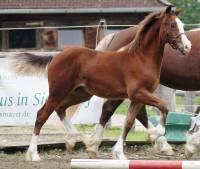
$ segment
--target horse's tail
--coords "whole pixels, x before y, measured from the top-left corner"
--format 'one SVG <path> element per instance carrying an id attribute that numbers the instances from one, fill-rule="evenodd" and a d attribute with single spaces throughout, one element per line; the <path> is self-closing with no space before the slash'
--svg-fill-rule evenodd
<path id="1" fill-rule="evenodd" d="M 53 57 L 54 56 L 48 55 L 50 56 L 43 56 L 37 55 L 30 53 L 22 53 L 18 54 L 13 54 L 8 56 L 8 65 L 11 70 L 18 74 L 27 75 L 35 75 L 33 74 L 45 75 L 46 77 L 47 73 L 47 70 L 48 66 L 51 61 Z"/>

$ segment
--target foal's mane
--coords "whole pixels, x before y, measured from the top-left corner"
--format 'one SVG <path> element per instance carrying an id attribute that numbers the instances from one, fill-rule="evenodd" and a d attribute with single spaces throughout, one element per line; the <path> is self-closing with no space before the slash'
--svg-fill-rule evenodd
<path id="1" fill-rule="evenodd" d="M 144 20 L 139 23 L 139 28 L 135 37 L 131 43 L 130 44 L 129 50 L 134 51 L 135 51 L 135 52 L 139 50 L 143 39 L 145 35 L 148 31 L 149 29 L 158 19 L 163 17 L 164 15 L 164 11 L 159 11 L 161 12 L 154 12 L 146 16 Z"/>

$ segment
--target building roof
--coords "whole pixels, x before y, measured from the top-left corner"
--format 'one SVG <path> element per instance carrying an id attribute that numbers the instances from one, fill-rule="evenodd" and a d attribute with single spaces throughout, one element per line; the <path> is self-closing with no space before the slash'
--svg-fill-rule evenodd
<path id="1" fill-rule="evenodd" d="M 148 12 L 156 10 L 158 10 L 162 7 L 164 7 L 164 5 L 158 1 L 154 0 L 0 0 L 0 13 L 87 13 L 92 12 L 90 13 L 107 12 L 144 12 L 144 11 Z"/>

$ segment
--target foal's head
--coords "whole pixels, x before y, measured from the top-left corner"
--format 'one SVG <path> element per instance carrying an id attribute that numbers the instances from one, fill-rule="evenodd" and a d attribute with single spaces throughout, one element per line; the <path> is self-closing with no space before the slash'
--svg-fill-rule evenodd
<path id="1" fill-rule="evenodd" d="M 131 44 L 132 49 L 136 51 L 136 50 L 140 49 L 144 41 L 143 39 L 147 33 L 147 32 L 151 32 L 150 29 L 154 30 L 154 33 L 156 30 L 156 36 L 158 35 L 159 38 L 162 42 L 159 43 L 169 43 L 174 49 L 178 49 L 180 50 L 182 54 L 188 54 L 191 48 L 191 44 L 184 33 L 183 24 L 177 16 L 180 12 L 180 10 L 175 10 L 171 7 L 173 6 L 168 6 L 165 11 L 151 13 L 151 14 L 146 17 L 139 25 L 139 29 L 134 40 L 132 42 L 132 46 Z M 154 39 L 155 35 L 151 35 L 150 39 Z"/>
<path id="2" fill-rule="evenodd" d="M 162 17 L 163 17 L 161 26 L 160 31 L 160 36 L 164 37 L 166 42 L 170 44 L 174 49 L 178 49 L 180 50 L 182 54 L 187 54 L 190 52 L 191 48 L 191 43 L 187 38 L 184 31 L 183 24 L 179 18 L 177 16 L 180 12 L 180 10 L 173 10 L 172 6 L 168 6 L 165 11 Z"/>

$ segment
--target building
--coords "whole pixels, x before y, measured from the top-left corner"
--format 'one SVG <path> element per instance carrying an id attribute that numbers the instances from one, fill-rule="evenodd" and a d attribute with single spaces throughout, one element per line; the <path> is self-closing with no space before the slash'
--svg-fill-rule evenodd
<path id="1" fill-rule="evenodd" d="M 96 25 L 98 25 L 100 19 L 105 19 L 108 25 L 128 25 L 137 24 L 150 12 L 159 10 L 164 7 L 163 1 L 149 0 L 11 0 L 0 0 L 0 25 L 1 29 L 0 40 L 1 51 L 30 50 L 56 50 L 64 47 L 68 45 L 83 45 L 91 48 L 95 48 L 96 34 L 97 27 L 80 27 L 66 28 L 66 26 Z M 108 33 L 122 29 L 125 27 L 109 27 L 107 33 Z M 31 29 L 35 27 L 53 27 L 50 28 Z M 28 29 L 11 29 L 13 28 L 30 28 Z M 66 29 L 62 29 L 64 25 Z"/>

